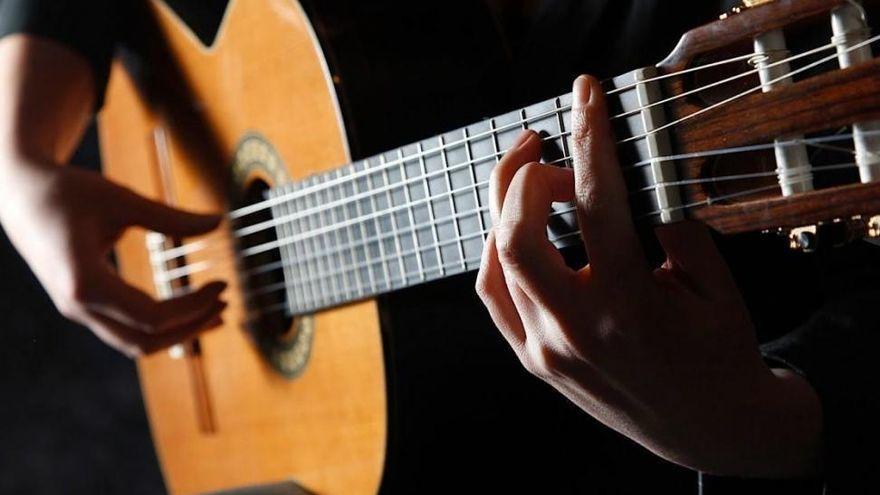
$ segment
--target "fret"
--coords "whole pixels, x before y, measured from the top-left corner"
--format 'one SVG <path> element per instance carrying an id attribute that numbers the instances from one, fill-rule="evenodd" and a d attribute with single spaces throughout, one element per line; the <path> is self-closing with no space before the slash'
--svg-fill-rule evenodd
<path id="1" fill-rule="evenodd" d="M 278 236 L 292 241 L 284 249 L 290 254 L 284 277 L 293 281 L 288 297 L 296 300 L 290 307 L 312 310 L 477 268 L 492 221 L 489 209 L 489 179 L 501 156 L 510 149 L 525 128 L 534 130 L 543 137 L 542 162 L 565 166 L 569 164 L 571 151 L 569 95 L 564 95 L 362 160 L 330 173 L 301 182 L 295 186 L 294 200 L 273 208 L 273 216 L 286 218 Z M 576 224 L 576 215 L 568 204 L 554 203 L 548 232 L 555 245 L 562 245 L 566 239 L 579 240 L 570 231 Z"/>
<path id="2" fill-rule="evenodd" d="M 401 220 L 400 216 L 395 217 L 399 224 L 407 224 L 412 227 L 416 224 L 415 215 L 413 208 L 413 199 L 410 191 L 411 187 L 409 183 L 410 175 L 409 171 L 411 167 L 408 164 L 417 162 L 407 161 L 404 157 L 404 152 L 405 148 L 400 148 L 401 159 L 400 164 L 400 171 L 403 178 L 406 183 L 402 188 L 405 201 L 407 216 Z M 414 260 L 417 266 L 417 271 L 420 281 L 426 280 L 425 270 L 417 235 L 415 231 L 406 236 L 401 236 L 401 244 L 404 250 L 410 243 L 415 250 Z M 404 263 L 408 274 L 412 260 L 405 258 Z"/>
<path id="3" fill-rule="evenodd" d="M 338 291 L 336 287 L 334 278 L 328 275 L 332 268 L 332 261 L 328 253 L 332 245 L 331 238 L 336 229 L 327 229 L 327 227 L 332 227 L 331 211 L 326 208 L 319 208 L 315 215 L 317 219 L 318 228 L 326 232 L 316 237 L 316 242 L 318 251 L 321 255 L 318 260 L 319 272 L 323 277 L 322 287 L 326 288 L 325 298 L 330 302 L 335 302 L 338 295 Z M 325 187 L 320 187 L 315 196 L 315 206 L 319 207 L 330 203 L 330 189 Z M 316 184 L 321 185 L 325 183 L 330 177 L 323 174 L 317 177 Z"/>
<path id="4" fill-rule="evenodd" d="M 337 267 L 342 266 L 342 256 L 337 248 L 341 246 L 340 229 L 336 228 L 332 232 L 332 237 L 330 237 L 332 266 Z M 349 289 L 343 273 L 333 275 L 334 284 L 337 289 L 336 294 L 337 301 L 344 301 L 349 295 Z M 328 217 L 328 223 L 335 226 L 340 223 L 339 212 L 342 209 L 338 207 L 329 207 L 326 211 Z M 341 188 L 338 184 L 328 188 L 329 204 L 334 204 L 342 198 Z M 332 181 L 336 181 L 340 176 L 339 170 L 335 170 L 330 176 Z"/>
<path id="5" fill-rule="evenodd" d="M 371 209 L 370 197 L 353 201 L 355 207 L 354 216 L 356 220 L 357 230 L 352 232 L 355 236 L 356 245 L 353 248 L 356 254 L 355 262 L 358 264 L 358 271 L 362 280 L 366 279 L 370 283 L 365 289 L 367 293 L 371 293 L 376 291 L 376 282 L 372 271 L 368 261 L 367 249 L 363 242 L 368 237 L 367 232 L 369 221 L 364 222 L 362 218 L 365 214 L 364 211 Z M 367 190 L 366 181 L 367 179 L 365 174 L 359 174 L 353 182 L 354 194 L 358 194 Z M 359 172 L 366 170 L 367 166 L 365 160 L 355 163 L 354 171 Z"/>
<path id="6" fill-rule="evenodd" d="M 364 295 L 366 291 L 363 278 L 357 264 L 357 254 L 355 250 L 355 243 L 360 234 L 360 227 L 350 221 L 357 218 L 357 205 L 353 202 L 349 202 L 342 210 L 346 227 L 340 230 L 340 236 L 348 249 L 343 252 L 343 258 L 346 262 L 346 266 L 351 267 L 350 274 L 347 270 L 345 274 L 349 282 L 349 286 L 353 288 L 352 298 Z M 354 194 L 354 181 L 347 180 L 340 185 L 343 197 L 352 197 Z M 354 174 L 355 170 L 353 165 L 343 168 L 343 175 L 347 177 Z"/>
<path id="7" fill-rule="evenodd" d="M 474 216 L 478 230 L 482 234 L 473 242 L 466 242 L 462 244 L 463 255 L 466 265 L 466 269 L 472 268 L 470 260 L 476 257 L 478 267 L 480 262 L 482 252 L 485 246 L 484 238 L 482 233 L 487 231 L 488 227 L 485 223 L 480 210 L 483 206 L 480 199 L 478 182 L 469 135 L 469 129 L 467 126 L 463 131 L 465 142 L 465 157 L 469 165 L 468 169 L 473 187 L 473 206 Z M 468 232 L 465 235 L 472 233 Z"/>
<path id="8" fill-rule="evenodd" d="M 318 236 L 310 235 L 305 241 L 304 249 L 309 256 L 309 260 L 306 264 L 309 272 L 312 276 L 312 280 L 309 285 L 313 295 L 312 304 L 316 305 L 320 304 L 323 294 L 320 283 L 321 280 L 318 271 L 318 261 L 316 255 L 318 252 L 315 238 Z M 311 215 L 306 215 L 303 220 L 307 232 L 313 232 L 318 229 Z M 303 199 L 303 208 L 309 210 L 314 208 L 314 192 L 309 192 Z M 306 182 L 306 186 L 314 190 L 316 176 L 311 176 Z"/>
<path id="9" fill-rule="evenodd" d="M 461 177 L 466 170 L 458 170 L 452 171 L 450 167 L 460 163 L 465 160 L 464 145 L 466 141 L 460 146 L 456 145 L 447 149 L 445 142 L 445 136 L 441 135 L 439 138 L 442 150 L 442 161 L 445 171 L 444 175 L 447 189 L 450 193 L 449 203 L 453 217 L 452 221 L 454 236 L 457 241 L 457 253 L 461 271 L 465 271 L 467 268 L 459 220 L 456 214 L 459 212 L 458 205 L 456 201 L 457 195 L 454 191 L 469 184 L 469 178 Z M 454 130 L 451 134 L 453 141 L 463 141 L 458 138 L 459 132 Z M 461 135 L 466 136 L 463 129 Z M 456 259 L 449 259 L 454 263 Z M 463 207 L 461 211 L 467 211 Z"/>
<path id="10" fill-rule="evenodd" d="M 309 263 L 306 259 L 308 253 L 306 243 L 300 240 L 292 242 L 298 266 L 298 271 L 300 276 L 305 275 L 304 279 L 309 281 L 312 277 L 312 272 Z M 304 309 L 316 304 L 317 298 L 313 286 L 307 282 L 302 285 L 303 298 L 302 299 L 302 308 Z M 308 233 L 307 221 L 303 218 L 298 218 L 293 225 L 293 230 L 297 232 L 301 235 Z M 305 200 L 303 196 L 297 196 L 292 203 L 293 212 L 305 211 Z M 301 190 L 307 186 L 307 182 L 302 182 L 297 185 L 297 190 Z"/>
<path id="11" fill-rule="evenodd" d="M 421 211 L 423 207 L 429 226 L 428 228 L 416 230 L 416 238 L 420 247 L 433 241 L 429 246 L 433 246 L 432 250 L 421 250 L 423 261 L 425 262 L 423 268 L 427 271 L 439 270 L 441 277 L 444 272 L 441 266 L 440 250 L 438 246 L 438 240 L 434 215 L 433 205 L 427 198 L 431 195 L 427 175 L 426 161 L 424 151 L 423 142 L 417 143 L 418 155 L 418 163 L 420 168 L 421 180 L 419 183 L 422 187 L 422 191 L 424 202 L 415 206 L 414 211 Z M 416 215 L 416 220 L 419 224 L 423 222 L 419 215 Z"/>
<path id="12" fill-rule="evenodd" d="M 291 280 L 295 280 L 294 266 L 290 261 L 295 259 L 292 252 L 292 246 L 287 245 L 280 249 L 283 276 L 285 281 Z M 289 222 L 275 223 L 275 233 L 276 239 L 289 238 L 292 234 Z M 272 206 L 272 212 L 273 218 L 278 218 L 286 214 L 288 210 L 288 201 L 283 201 Z M 293 305 L 299 300 L 299 296 L 295 291 L 293 286 L 286 286 L 286 290 L 289 310 L 294 311 Z M 287 186 L 279 188 L 274 194 L 272 189 L 264 197 L 269 198 L 285 194 L 290 190 Z"/>
<path id="13" fill-rule="evenodd" d="M 285 245 L 285 249 L 288 254 L 288 259 L 283 266 L 286 281 L 295 281 L 301 276 L 299 259 L 295 243 Z M 299 310 L 306 298 L 304 291 L 296 284 L 288 286 L 289 301 L 288 301 L 291 311 Z M 279 225 L 279 234 L 278 239 L 291 238 L 299 233 L 294 224 L 290 222 L 281 222 Z M 279 215 L 282 217 L 290 214 L 295 208 L 293 201 L 287 200 L 278 204 L 279 208 Z M 281 190 L 280 195 L 286 195 L 298 189 L 298 183 L 293 183 L 286 186 Z"/>
<path id="14" fill-rule="evenodd" d="M 382 173 L 382 179 L 385 186 L 385 195 L 383 199 L 387 204 L 382 210 L 390 211 L 387 216 L 391 233 L 391 237 L 390 241 L 383 241 L 386 253 L 391 251 L 397 259 L 396 268 L 388 267 L 388 280 L 389 288 L 395 288 L 394 280 L 400 280 L 404 286 L 407 278 L 403 276 L 405 271 L 403 260 L 400 254 L 401 250 L 400 242 L 398 233 L 397 220 L 394 213 L 395 204 L 392 196 L 392 188 L 393 184 L 389 172 L 387 154 L 381 155 Z M 399 182 L 401 178 L 398 174 L 395 178 Z M 396 154 L 392 152 L 391 154 L 392 158 Z"/>
<path id="15" fill-rule="evenodd" d="M 561 149 L 562 157 L 566 158 L 567 161 L 566 168 L 572 168 L 571 151 L 571 147 L 569 142 L 566 138 L 567 127 L 566 122 L 563 116 L 562 107 L 563 109 L 562 98 L 554 98 L 555 113 L 557 124 L 558 134 L 561 136 L 559 144 Z"/>
<path id="16" fill-rule="evenodd" d="M 367 240 L 367 247 L 368 261 L 374 273 L 382 276 L 377 278 L 376 291 L 382 291 L 389 287 L 389 272 L 387 264 L 384 260 L 385 255 L 384 248 L 380 235 L 383 231 L 381 220 L 382 213 L 386 208 L 381 207 L 381 192 L 378 196 L 371 191 L 381 191 L 384 186 L 381 169 L 383 160 L 380 156 L 379 163 L 379 171 L 368 174 L 366 182 L 369 191 L 370 217 L 366 220 L 371 228 L 367 231 L 368 239 L 376 238 L 380 240 Z M 375 168 L 373 158 L 367 160 L 367 168 Z"/>

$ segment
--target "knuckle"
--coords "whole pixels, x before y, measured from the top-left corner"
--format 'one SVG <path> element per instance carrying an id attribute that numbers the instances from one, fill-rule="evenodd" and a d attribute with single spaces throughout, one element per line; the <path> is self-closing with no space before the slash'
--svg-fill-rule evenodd
<path id="1" fill-rule="evenodd" d="M 475 284 L 475 290 L 479 298 L 485 303 L 491 302 L 492 295 L 489 287 L 490 287 L 486 270 L 480 270 L 477 277 Z"/>
<path id="2" fill-rule="evenodd" d="M 536 162 L 529 162 L 521 167 L 517 173 L 517 175 L 521 177 L 521 186 L 534 183 L 537 180 L 542 180 L 544 170 L 540 164 Z"/>
<path id="3" fill-rule="evenodd" d="M 498 229 L 496 236 L 496 246 L 499 258 L 502 264 L 510 266 L 519 266 L 528 259 L 529 255 L 526 247 L 521 241 L 521 232 L 517 225 L 506 225 Z"/>

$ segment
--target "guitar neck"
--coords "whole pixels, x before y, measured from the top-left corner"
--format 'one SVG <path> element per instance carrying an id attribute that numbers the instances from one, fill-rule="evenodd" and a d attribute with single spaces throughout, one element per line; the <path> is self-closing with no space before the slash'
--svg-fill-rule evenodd
<path id="1" fill-rule="evenodd" d="M 524 129 L 534 130 L 544 138 L 544 163 L 571 168 L 571 94 L 566 94 L 344 166 L 331 172 L 272 189 L 268 193 L 282 259 L 290 314 L 303 314 L 478 269 L 485 240 L 492 225 L 489 210 L 489 178 L 493 168 Z M 551 214 L 548 231 L 549 239 L 560 248 L 581 243 L 575 215 L 571 204 L 556 204 Z M 652 193 L 647 201 L 633 201 L 634 216 L 653 221 L 662 213 Z M 629 88 L 633 74 L 616 79 L 616 86 L 624 88 L 611 107 L 643 106 L 637 98 L 627 103 L 625 96 L 638 88 Z M 650 169 L 631 176 L 630 189 L 636 190 L 655 183 Z M 635 125 L 623 131 L 632 136 L 645 131 L 641 113 L 636 113 Z M 646 157 L 644 147 L 632 145 L 625 154 L 637 159 Z"/>

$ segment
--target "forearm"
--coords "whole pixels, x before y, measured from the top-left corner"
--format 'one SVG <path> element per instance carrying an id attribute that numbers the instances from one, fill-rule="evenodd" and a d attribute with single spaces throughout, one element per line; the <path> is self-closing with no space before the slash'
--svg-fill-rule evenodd
<path id="1" fill-rule="evenodd" d="M 33 164 L 66 163 L 78 144 L 93 114 L 94 98 L 94 85 L 92 73 L 86 61 L 79 55 L 58 43 L 29 35 L 14 35 L 0 39 L 0 167 L 6 170 Z"/>

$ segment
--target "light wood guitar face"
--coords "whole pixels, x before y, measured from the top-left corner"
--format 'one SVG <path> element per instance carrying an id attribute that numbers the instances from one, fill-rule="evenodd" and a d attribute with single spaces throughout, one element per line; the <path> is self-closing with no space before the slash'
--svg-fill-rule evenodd
<path id="1" fill-rule="evenodd" d="M 187 359 L 174 359 L 165 351 L 138 361 L 141 381 L 153 435 L 169 491 L 179 495 L 291 479 L 316 493 L 363 494 L 377 492 L 383 467 L 386 435 L 385 377 L 378 314 L 374 301 L 362 302 L 315 316 L 313 344 L 305 369 L 294 379 L 285 379 L 268 365 L 255 349 L 242 325 L 245 317 L 239 282 L 230 263 L 191 276 L 193 286 L 218 278 L 230 282 L 223 326 L 200 338 L 205 379 L 204 393 L 214 421 L 213 433 L 200 428 L 199 403 Z M 101 144 L 106 175 L 148 197 L 173 200 L 179 207 L 199 211 L 216 211 L 228 207 L 229 195 L 220 179 L 230 176 L 236 147 L 248 132 L 259 132 L 277 151 L 290 178 L 298 178 L 349 162 L 344 131 L 323 58 L 304 13 L 294 0 L 232 0 L 214 47 L 205 48 L 163 3 L 150 6 L 181 74 L 202 129 L 182 133 L 141 100 L 133 82 L 120 64 L 114 67 L 105 108 L 100 117 Z M 132 230 L 121 239 L 117 252 L 121 272 L 128 281 L 155 295 L 143 230 Z M 162 162 L 166 163 L 171 190 L 163 187 Z M 157 135 L 167 135 L 167 151 L 157 144 Z M 270 182 L 279 179 L 265 173 L 261 178 Z"/>

